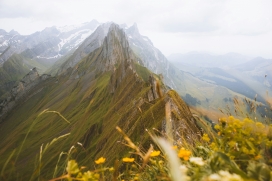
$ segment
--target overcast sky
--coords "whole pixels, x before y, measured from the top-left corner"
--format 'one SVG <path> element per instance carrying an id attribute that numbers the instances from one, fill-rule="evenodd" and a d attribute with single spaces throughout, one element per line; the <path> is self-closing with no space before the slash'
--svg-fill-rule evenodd
<path id="1" fill-rule="evenodd" d="M 216 54 L 222 54 L 230 52 L 235 52 L 250 56 L 261 56 L 267 58 L 272 58 L 272 0 L 148 0 L 63 0 L 0 0 L 0 28 L 9 31 L 13 29 L 17 31 L 21 34 L 30 34 L 36 31 L 40 31 L 46 27 L 53 26 L 60 26 L 78 24 L 95 19 L 101 23 L 109 21 L 113 21 L 120 24 L 125 23 L 130 25 L 136 22 L 141 34 L 149 37 L 157 48 L 158 48 L 167 56 L 173 53 L 186 53 L 192 51 L 210 52 Z"/>

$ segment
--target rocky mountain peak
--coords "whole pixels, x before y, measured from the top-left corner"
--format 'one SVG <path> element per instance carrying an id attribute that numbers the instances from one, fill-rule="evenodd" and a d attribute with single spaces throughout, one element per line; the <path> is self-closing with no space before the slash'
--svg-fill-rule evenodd
<path id="1" fill-rule="evenodd" d="M 0 30 L 0 34 L 6 34 L 7 32 L 5 30 L 1 29 Z"/>
<path id="2" fill-rule="evenodd" d="M 131 50 L 130 50 L 128 41 L 127 37 L 125 33 L 119 26 L 119 25 L 112 23 L 110 27 L 107 35 L 104 40 L 103 47 L 103 56 L 105 60 L 106 58 L 106 66 L 105 64 L 106 70 L 110 70 L 111 69 L 116 65 L 121 62 L 126 61 L 131 59 Z"/>
<path id="3" fill-rule="evenodd" d="M 39 74 L 35 66 L 32 70 L 31 68 L 31 71 L 25 76 L 24 77 L 21 81 L 22 82 L 26 84 L 28 84 L 34 81 L 38 78 L 39 78 Z"/>
<path id="4" fill-rule="evenodd" d="M 92 29 L 96 27 L 98 24 L 99 26 L 99 22 L 97 20 L 93 19 L 92 21 L 84 23 L 84 27 L 83 25 L 84 28 L 88 28 Z"/>
<path id="5" fill-rule="evenodd" d="M 9 33 L 11 35 L 18 35 L 20 34 L 16 31 L 12 29 Z"/>
<path id="6" fill-rule="evenodd" d="M 54 27 L 48 27 L 41 31 L 41 35 L 42 34 L 53 36 L 58 35 L 60 33 L 58 29 L 57 30 L 56 26 L 52 26 Z"/>
<path id="7" fill-rule="evenodd" d="M 138 27 L 136 23 L 135 22 L 132 26 L 127 29 L 127 33 L 132 35 L 135 36 L 141 36 L 139 32 Z"/>

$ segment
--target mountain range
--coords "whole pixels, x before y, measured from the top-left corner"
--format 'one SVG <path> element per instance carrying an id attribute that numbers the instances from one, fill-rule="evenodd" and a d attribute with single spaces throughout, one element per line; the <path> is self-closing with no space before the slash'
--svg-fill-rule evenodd
<path id="1" fill-rule="evenodd" d="M 34 54 L 35 50 L 38 45 L 20 52 L 14 48 L 14 53 L 2 64 L 1 71 L 10 76 L 17 71 L 17 77 L 7 77 L 5 83 L 4 78 L 2 85 L 7 85 L 11 79 L 14 81 L 11 90 L 4 93 L 0 105 L 0 127 L 1 131 L 0 142 L 1 149 L 0 153 L 5 159 L 15 151 L 14 165 L 7 165 L 7 172 L 15 169 L 17 174 L 13 177 L 19 177 L 25 180 L 32 178 L 41 177 L 46 180 L 50 179 L 60 153 L 73 148 L 72 156 L 78 159 L 79 163 L 87 164 L 101 156 L 107 157 L 108 163 L 113 163 L 116 158 L 128 154 L 128 150 L 117 144 L 122 138 L 114 128 L 120 126 L 127 134 L 142 147 L 148 146 L 150 142 L 149 134 L 142 134 L 147 129 L 155 128 L 165 133 L 165 103 L 170 105 L 171 120 L 173 136 L 178 138 L 182 133 L 189 144 L 198 139 L 201 132 L 198 120 L 194 118 L 189 108 L 176 91 L 172 90 L 162 82 L 169 80 L 171 75 L 169 62 L 152 44 L 150 40 L 139 34 L 136 24 L 129 28 L 110 22 L 98 26 L 94 32 L 76 47 L 70 49 L 67 53 L 63 53 L 61 57 L 56 57 L 52 67 L 44 71 L 39 68 L 35 68 L 30 61 L 40 62 L 41 56 L 48 58 L 49 62 L 44 61 L 47 66 L 52 63 L 50 57 L 55 56 L 48 45 L 41 49 L 42 54 Z M 41 145 L 45 144 L 58 137 L 62 138 L 43 155 L 41 173 L 32 175 L 36 162 L 35 157 L 39 152 Z M 167 70 L 162 76 L 155 74 L 151 70 L 157 73 Z M 1 168 L 5 165 L 5 160 L 0 160 Z M 61 174 L 63 170 L 57 170 L 57 175 Z M 52 49 L 58 44 L 52 44 Z M 60 53 L 59 49 L 54 53 Z M 27 74 L 24 73 L 31 68 Z M 4 51 L 1 55 L 6 55 Z M 170 82 L 170 86 L 175 83 Z M 21 79 L 19 75 L 23 75 Z"/>
<path id="2" fill-rule="evenodd" d="M 175 89 L 184 100 L 190 105 L 194 107 L 201 108 L 204 112 L 213 111 L 218 112 L 218 107 L 225 107 L 225 99 L 231 100 L 235 96 L 243 100 L 244 96 L 254 99 L 255 94 L 262 92 L 262 94 L 259 98 L 263 97 L 260 101 L 264 101 L 264 92 L 262 88 L 260 91 L 253 90 L 255 86 L 250 87 L 246 81 L 240 78 L 235 81 L 231 76 L 220 75 L 212 76 L 218 72 L 224 72 L 230 67 L 237 66 L 238 62 L 247 62 L 250 58 L 234 53 L 223 55 L 214 56 L 206 54 L 194 52 L 184 55 L 173 55 L 168 58 L 170 61 L 154 46 L 149 38 L 140 34 L 136 24 L 129 27 L 123 23 L 120 27 L 126 33 L 130 47 L 137 56 L 141 62 L 143 66 L 155 73 L 159 74 L 169 89 Z M 47 28 L 40 32 L 27 36 L 22 36 L 14 31 L 8 33 L 3 31 L 2 37 L 7 37 L 2 45 L 7 48 L 1 52 L 0 58 L 2 58 L 3 65 L 0 69 L 0 76 L 5 77 L 0 83 L 0 98 L 4 99 L 7 95 L 10 89 L 32 68 L 36 67 L 39 72 L 49 74 L 53 76 L 63 74 L 68 69 L 74 67 L 77 63 L 99 47 L 101 46 L 112 22 L 102 24 L 97 22 L 96 20 L 76 26 L 55 27 Z M 25 43 L 11 43 L 7 47 L 8 41 L 12 42 L 17 37 L 24 37 L 21 41 Z M 14 68 L 14 60 L 16 60 L 16 65 L 21 65 Z M 14 54 L 10 53 L 9 46 L 13 50 Z M 214 70 L 207 70 L 215 67 L 220 69 Z M 15 38 L 10 34 L 16 34 Z M 5 33 L 10 36 L 3 36 Z M 8 72 L 12 69 L 12 73 Z M 236 71 L 237 75 L 240 72 Z M 22 69 L 17 67 L 24 67 Z M 27 44 L 29 48 L 26 48 Z M 3 58 L 10 57 L 7 59 Z"/>

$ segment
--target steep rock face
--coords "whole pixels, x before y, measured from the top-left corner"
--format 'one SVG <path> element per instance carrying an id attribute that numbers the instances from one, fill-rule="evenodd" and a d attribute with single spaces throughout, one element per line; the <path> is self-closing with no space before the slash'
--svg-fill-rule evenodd
<path id="1" fill-rule="evenodd" d="M 148 93 L 148 98 L 149 102 L 150 102 L 160 97 L 158 87 L 158 83 L 156 79 L 155 80 L 154 76 L 150 75 L 149 77 L 149 81 L 151 86 L 151 88 Z"/>
<path id="2" fill-rule="evenodd" d="M 132 53 L 129 47 L 129 46 L 125 32 L 120 29 L 118 25 L 114 24 L 112 24 L 109 29 L 108 33 L 104 40 L 103 47 L 103 53 L 102 55 L 105 62 L 99 62 L 100 65 L 98 65 L 102 71 L 106 71 L 113 70 L 115 65 L 116 66 L 121 63 L 122 65 L 128 61 L 131 61 L 132 55 Z"/>
<path id="3" fill-rule="evenodd" d="M 19 99 L 19 97 L 25 93 L 25 91 L 29 90 L 32 87 L 36 84 L 37 84 L 37 80 L 39 79 L 39 75 L 36 69 L 37 68 L 33 68 L 28 74 L 24 76 L 24 78 L 20 81 L 18 85 L 14 87 L 11 91 L 11 95 L 15 98 L 15 100 Z"/>
<path id="4" fill-rule="evenodd" d="M 129 44 L 133 51 L 138 56 L 139 56 L 142 61 L 143 66 L 147 67 L 148 69 L 157 74 L 161 74 L 162 79 L 166 85 L 171 87 L 172 88 L 176 88 L 175 82 L 174 81 L 175 73 L 175 69 L 169 62 L 163 54 L 156 48 L 148 37 L 141 35 L 139 31 L 136 23 L 134 23 L 133 26 L 129 27 L 124 27 L 125 32 L 127 33 Z"/>
<path id="5" fill-rule="evenodd" d="M 170 123 L 171 125 L 174 144 L 178 144 L 182 145 L 184 143 L 184 139 L 185 139 L 187 143 L 193 144 L 196 142 L 195 141 L 199 140 L 199 136 L 202 134 L 201 131 L 197 125 L 196 122 L 195 118 L 193 117 L 191 112 L 188 106 L 180 97 L 175 91 L 171 90 L 167 93 L 167 95 L 164 102 L 169 103 L 170 107 L 169 111 L 171 116 L 170 119 Z M 162 132 L 166 131 L 166 120 L 164 120 L 162 124 Z"/>
<path id="6" fill-rule="evenodd" d="M 87 38 L 86 38 L 69 59 L 64 63 L 63 63 L 59 69 L 57 74 L 59 75 L 64 72 L 69 68 L 71 68 L 75 66 L 78 62 L 92 52 L 100 47 L 103 43 L 105 37 L 106 37 L 109 28 L 112 23 L 106 23 L 97 27 L 97 29 Z"/>
<path id="7" fill-rule="evenodd" d="M 24 96 L 27 95 L 29 90 L 33 88 L 39 83 L 51 77 L 52 76 L 44 74 L 40 76 L 38 73 L 36 68 L 33 68 L 28 74 L 24 76 L 22 80 L 15 86 L 12 89 L 6 99 L 5 99 L 1 102 L 0 103 L 0 121 L 2 121 L 7 113 L 16 106 L 16 101 L 17 103 L 20 99 L 24 99 Z"/>
<path id="8" fill-rule="evenodd" d="M 107 33 L 102 42 L 101 46 L 91 52 L 95 52 L 82 60 L 77 65 L 73 67 L 72 73 L 70 78 L 75 79 L 73 78 L 78 78 L 85 75 L 91 69 L 95 69 L 97 73 L 106 72 L 108 71 L 115 72 L 119 66 L 120 74 L 117 75 L 115 85 L 119 83 L 125 75 L 126 69 L 128 68 L 132 69 L 132 62 L 131 64 L 132 59 L 137 62 L 142 62 L 135 55 L 132 51 L 129 45 L 126 34 L 123 30 L 119 28 L 119 25 L 111 23 L 109 28 L 107 28 L 108 24 L 106 24 L 97 29 L 100 30 L 94 33 L 95 34 L 102 31 Z M 71 62 L 69 60 L 64 64 L 63 69 L 68 63 L 72 66 Z M 84 70 L 79 70 L 85 66 Z M 75 60 L 74 58 L 70 60 Z M 101 27 L 105 27 L 103 29 Z M 116 78 L 112 78 L 112 80 L 114 79 Z M 97 42 L 97 40 L 94 41 Z"/>

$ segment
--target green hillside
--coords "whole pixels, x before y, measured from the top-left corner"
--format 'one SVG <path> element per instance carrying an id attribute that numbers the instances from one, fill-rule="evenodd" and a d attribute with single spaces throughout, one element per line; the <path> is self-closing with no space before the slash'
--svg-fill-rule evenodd
<path id="1" fill-rule="evenodd" d="M 0 83 L 0 99 L 1 99 L 5 98 L 6 94 L 10 91 L 17 81 L 21 80 L 32 68 L 36 67 L 39 72 L 39 73 L 43 73 L 50 66 L 45 63 L 39 62 L 35 60 L 26 58 L 22 55 L 18 54 L 13 54 L 3 65 L 0 69 L 0 78 L 1 76 Z"/>
<path id="2" fill-rule="evenodd" d="M 0 83 L 0 99 L 4 97 L 6 92 L 8 92 L 13 87 L 16 82 L 17 81 L 23 78 L 23 76 L 29 72 L 31 67 L 30 66 L 25 64 L 22 57 L 19 55 L 15 54 L 9 58 L 3 65 L 4 66 L 0 67 L 0 78 L 1 76 Z"/>
<path id="3" fill-rule="evenodd" d="M 0 153 L 5 159 L 14 153 L 5 169 L 6 176 L 11 180 L 18 176 L 24 180 L 35 179 L 39 176 L 43 181 L 51 178 L 61 152 L 67 152 L 73 147 L 69 158 L 76 158 L 80 164 L 94 167 L 93 161 L 102 155 L 108 158 L 108 164 L 113 164 L 114 160 L 129 154 L 129 150 L 118 144 L 122 137 L 115 129 L 116 125 L 120 127 L 141 146 L 149 146 L 150 138 L 147 134 L 143 134 L 145 130 L 155 128 L 163 130 L 163 123 L 165 119 L 165 103 L 170 102 L 173 123 L 176 127 L 174 133 L 182 132 L 188 143 L 198 139 L 197 134 L 199 130 L 189 109 L 176 92 L 172 90 L 167 92 L 156 76 L 134 61 L 134 55 L 130 53 L 129 49 L 122 46 L 126 44 L 122 38 L 118 37 L 121 33 L 113 28 L 103 45 L 78 63 L 74 68 L 57 77 L 50 78 L 42 82 L 29 91 L 27 98 L 20 101 L 1 124 Z M 43 155 L 41 162 L 38 161 L 41 145 L 45 145 L 55 138 L 66 134 L 70 134 L 56 141 Z M 65 121 L 55 113 L 46 112 L 39 116 L 40 113 L 47 109 L 60 112 L 70 123 Z M 63 172 L 65 165 L 59 165 L 56 176 L 60 176 Z M 108 55 L 115 58 L 113 64 L 106 59 Z M 37 163 L 41 164 L 41 173 L 37 172 Z M 5 164 L 6 160 L 1 158 L 0 167 Z M 62 156 L 60 162 L 61 164 L 68 157 Z M 113 51 L 106 47 L 116 47 Z"/>

